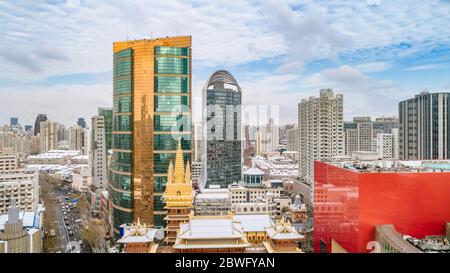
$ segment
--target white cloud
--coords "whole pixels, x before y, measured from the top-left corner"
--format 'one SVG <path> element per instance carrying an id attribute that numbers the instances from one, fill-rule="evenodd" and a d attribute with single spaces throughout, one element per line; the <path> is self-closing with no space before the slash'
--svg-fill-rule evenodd
<path id="1" fill-rule="evenodd" d="M 369 72 L 379 72 L 384 71 L 390 68 L 392 66 L 388 63 L 384 62 L 369 62 L 371 63 L 366 63 L 358 65 L 354 68 L 356 68 L 362 72 L 368 73 Z"/>
<path id="2" fill-rule="evenodd" d="M 391 81 L 374 79 L 368 76 L 357 69 L 346 65 L 335 68 L 327 69 L 309 76 L 304 82 L 306 86 L 317 89 L 316 93 L 318 94 L 318 89 L 323 88 L 333 88 L 335 92 L 344 94 L 344 115 L 347 120 L 354 116 L 362 115 L 366 116 L 397 115 L 397 109 L 399 101 L 406 98 L 411 91 L 404 90 Z"/>
<path id="3" fill-rule="evenodd" d="M 117 0 L 101 1 L 67 0 L 55 5 L 45 1 L 0 1 L 0 34 L 2 38 L 0 45 L 0 80 L 15 81 L 40 82 L 48 76 L 83 73 L 104 73 L 112 70 L 112 42 L 128 39 L 137 39 L 180 34 L 189 34 L 193 36 L 194 110 L 206 77 L 218 67 L 227 69 L 254 61 L 277 60 L 262 67 L 250 68 L 235 77 L 245 79 L 240 83 L 244 90 L 244 100 L 253 100 L 257 103 L 280 105 L 282 118 L 295 121 L 297 102 L 302 98 L 317 94 L 320 87 L 331 87 L 344 92 L 347 112 L 352 113 L 365 111 L 365 115 L 383 111 L 391 112 L 396 110 L 394 101 L 402 91 L 392 82 L 374 79 L 365 74 L 391 69 L 396 60 L 430 51 L 440 45 L 449 45 L 450 37 L 450 5 L 442 1 L 367 1 L 319 1 L 270 0 L 261 3 L 253 1 L 187 1 L 139 0 L 126 2 Z M 72 101 L 77 102 L 77 97 L 85 96 L 86 103 L 77 104 L 73 115 L 95 112 L 96 107 L 111 103 L 110 89 L 93 92 L 95 86 L 62 87 L 25 86 L 14 88 L 0 87 L 2 102 L 10 97 L 14 106 L 0 107 L 2 116 L 37 114 L 47 107 L 59 115 L 66 115 L 67 110 L 54 110 Z M 339 68 L 323 70 L 304 79 L 301 73 L 303 67 L 312 61 L 328 61 Z M 15 94 L 35 94 L 43 94 L 36 101 L 20 100 Z M 360 64 L 353 67 L 342 65 L 341 56 L 345 56 L 353 64 Z M 71 90 L 66 96 L 61 96 L 60 90 Z M 40 104 L 44 98 L 55 104 Z M 410 70 L 430 68 L 422 66 Z M 383 97 L 390 103 L 383 104 Z"/>
<path id="4" fill-rule="evenodd" d="M 421 65 L 410 67 L 404 70 L 407 71 L 414 71 L 427 70 L 440 69 L 444 69 L 449 67 L 449 65 L 447 64 L 424 64 L 426 65 Z"/>

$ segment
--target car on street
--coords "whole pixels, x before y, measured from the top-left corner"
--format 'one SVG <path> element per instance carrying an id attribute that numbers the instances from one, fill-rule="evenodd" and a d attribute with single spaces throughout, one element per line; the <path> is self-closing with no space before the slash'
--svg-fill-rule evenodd
<path id="1" fill-rule="evenodd" d="M 69 233 L 69 236 L 73 236 L 73 231 L 71 230 L 67 233 Z"/>

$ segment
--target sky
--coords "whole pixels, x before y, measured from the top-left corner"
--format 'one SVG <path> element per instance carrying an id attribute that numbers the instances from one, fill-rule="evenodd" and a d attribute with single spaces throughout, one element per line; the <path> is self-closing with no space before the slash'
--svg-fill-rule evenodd
<path id="1" fill-rule="evenodd" d="M 220 0 L 211 1 L 145 0 L 124 1 L 112 0 L 49 0 L 37 1 L 7 0 L 0 3 L 0 124 L 9 123 L 9 117 L 18 117 L 21 124 L 34 124 L 37 113 L 46 113 L 49 118 L 69 126 L 75 124 L 79 116 L 89 120 L 101 106 L 112 106 L 112 42 L 117 41 L 180 35 L 192 35 L 193 67 L 193 120 L 201 120 L 201 90 L 210 74 L 219 69 L 225 69 L 232 73 L 242 88 L 244 105 L 278 106 L 280 124 L 296 123 L 298 102 L 302 99 L 318 95 L 321 88 L 330 88 L 344 96 L 344 118 L 348 120 L 355 116 L 388 116 L 397 115 L 398 102 L 426 90 L 431 92 L 450 91 L 450 0 L 412 1 L 356 0 L 352 1 L 270 0 L 265 1 L 243 0 L 238 1 Z"/>

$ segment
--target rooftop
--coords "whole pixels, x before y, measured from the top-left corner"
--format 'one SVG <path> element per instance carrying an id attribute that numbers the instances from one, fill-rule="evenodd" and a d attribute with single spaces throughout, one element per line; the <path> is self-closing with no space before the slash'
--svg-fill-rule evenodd
<path id="1" fill-rule="evenodd" d="M 353 171 L 357 172 L 366 173 L 395 173 L 402 172 L 400 173 L 421 172 L 450 172 L 450 160 L 423 160 L 409 161 L 387 160 L 349 160 L 340 159 L 336 160 L 326 161 L 326 163 Z"/>

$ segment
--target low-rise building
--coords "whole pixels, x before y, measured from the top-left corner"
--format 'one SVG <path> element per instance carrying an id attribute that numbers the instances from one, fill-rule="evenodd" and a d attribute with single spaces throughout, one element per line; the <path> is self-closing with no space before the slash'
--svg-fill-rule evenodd
<path id="1" fill-rule="evenodd" d="M 194 206 L 195 214 L 199 216 L 214 216 L 227 215 L 231 209 L 231 198 L 229 189 L 211 188 L 213 189 L 203 189 L 201 193 L 196 193 L 194 200 Z"/>
<path id="2" fill-rule="evenodd" d="M 35 211 L 37 207 L 39 199 L 39 177 L 37 172 L 24 169 L 15 169 L 7 171 L 0 172 L 0 214 L 5 213 L 10 206 L 10 199 L 16 199 L 20 210 L 27 211 Z"/>
<path id="3" fill-rule="evenodd" d="M 0 172 L 12 170 L 16 169 L 19 167 L 17 155 L 13 154 L 11 155 L 0 155 Z"/>

